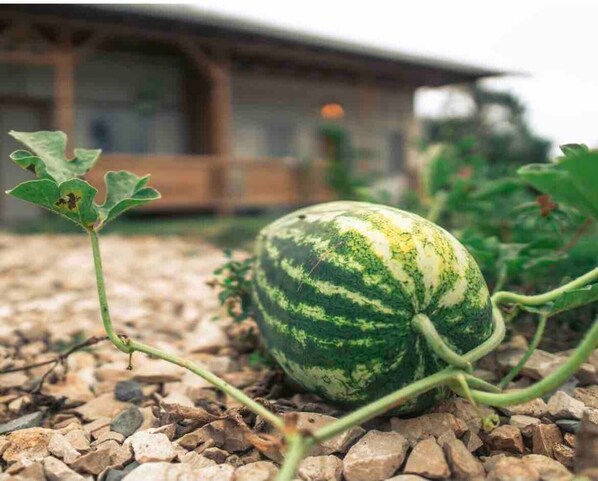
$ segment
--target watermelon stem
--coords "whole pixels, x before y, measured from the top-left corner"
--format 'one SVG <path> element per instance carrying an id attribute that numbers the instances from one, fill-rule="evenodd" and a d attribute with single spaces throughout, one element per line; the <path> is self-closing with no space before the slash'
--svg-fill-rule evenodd
<path id="1" fill-rule="evenodd" d="M 277 481 L 290 481 L 296 478 L 296 472 L 300 463 L 303 459 L 307 450 L 314 444 L 314 438 L 310 436 L 306 436 L 299 433 L 296 433 L 291 435 L 287 435 L 286 439 L 287 449 L 285 454 L 284 461 L 278 474 Z"/>
<path id="2" fill-rule="evenodd" d="M 475 400 L 488 405 L 500 407 L 524 403 L 529 401 L 535 398 L 543 396 L 555 390 L 577 372 L 580 367 L 589 357 L 598 345 L 598 317 L 594 322 L 591 328 L 573 354 L 556 370 L 538 382 L 524 389 L 497 394 L 473 390 L 472 393 Z"/>
<path id="3" fill-rule="evenodd" d="M 500 291 L 493 294 L 492 299 L 493 305 L 508 304 L 519 304 L 529 306 L 540 306 L 553 301 L 563 294 L 573 289 L 580 288 L 591 282 L 598 280 L 598 267 L 591 270 L 585 274 L 557 288 L 542 294 L 532 295 L 523 295 L 507 291 Z"/>
<path id="4" fill-rule="evenodd" d="M 434 353 L 448 364 L 469 372 L 473 372 L 473 366 L 471 362 L 456 352 L 449 346 L 438 332 L 429 317 L 425 314 L 419 313 L 412 318 L 412 325 L 425 339 L 428 345 Z"/>
<path id="5" fill-rule="evenodd" d="M 271 423 L 275 427 L 282 432 L 285 428 L 285 424 L 282 418 L 278 416 L 254 400 L 246 394 L 199 365 L 181 357 L 175 356 L 143 343 L 121 336 L 114 331 L 108 305 L 103 274 L 103 270 L 97 233 L 93 230 L 89 230 L 92 248 L 98 295 L 100 304 L 101 315 L 106 333 L 111 342 L 120 350 L 130 356 L 135 352 L 141 352 L 180 366 L 192 372 L 206 380 L 247 407 L 247 408 Z"/>

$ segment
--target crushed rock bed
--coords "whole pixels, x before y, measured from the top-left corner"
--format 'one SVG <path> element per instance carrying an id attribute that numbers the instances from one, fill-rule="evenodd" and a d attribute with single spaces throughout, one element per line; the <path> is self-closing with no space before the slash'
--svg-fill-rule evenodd
<path id="1" fill-rule="evenodd" d="M 1 480 L 97 480 L 275 481 L 283 448 L 264 424 L 200 378 L 168 363 L 135 354 L 131 371 L 126 356 L 104 341 L 71 355 L 37 387 L 50 365 L 0 375 L 0 430 Z M 299 468 L 297 479 L 308 481 L 415 481 L 428 479 L 557 481 L 573 479 L 573 471 L 598 479 L 598 350 L 566 387 L 548 398 L 497 411 L 483 406 L 478 410 L 462 399 L 447 400 L 433 411 L 411 419 L 381 417 L 315 447 Z M 192 239 L 105 236 L 102 243 L 103 261 L 112 316 L 118 332 L 199 362 L 237 387 L 261 398 L 284 416 L 297 416 L 297 427 L 314 428 L 344 414 L 307 393 L 294 393 L 284 385 L 281 373 L 269 367 L 250 367 L 243 327 L 228 325 L 219 307 L 214 291 L 205 284 L 224 258 L 220 250 Z M 64 349 L 91 336 L 103 336 L 89 245 L 85 236 L 17 236 L 0 233 L 0 369 L 18 367 L 55 358 L 57 349 Z M 525 349 L 526 341 L 518 335 L 495 355 L 484 360 L 480 374 L 491 380 L 515 365 Z M 521 387 L 545 376 L 563 361 L 564 355 L 538 351 L 516 384 Z M 495 412 L 500 415 L 500 426 L 487 433 L 481 427 L 481 417 Z"/>

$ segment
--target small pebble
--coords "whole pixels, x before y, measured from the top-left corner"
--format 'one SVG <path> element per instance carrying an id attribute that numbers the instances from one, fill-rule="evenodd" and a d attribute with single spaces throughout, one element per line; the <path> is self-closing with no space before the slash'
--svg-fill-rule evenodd
<path id="1" fill-rule="evenodd" d="M 121 412 L 110 424 L 110 429 L 125 436 L 125 438 L 131 436 L 140 427 L 143 422 L 143 415 L 137 407 L 131 405 L 131 407 Z"/>
<path id="2" fill-rule="evenodd" d="M 23 416 L 0 425 L 0 434 L 7 434 L 14 431 L 35 427 L 41 426 L 43 416 L 40 411 L 36 411 L 36 412 Z"/>
<path id="3" fill-rule="evenodd" d="M 120 401 L 137 403 L 142 401 L 144 396 L 142 391 L 141 384 L 133 379 L 129 381 L 121 381 L 116 384 L 114 391 L 115 398 Z"/>

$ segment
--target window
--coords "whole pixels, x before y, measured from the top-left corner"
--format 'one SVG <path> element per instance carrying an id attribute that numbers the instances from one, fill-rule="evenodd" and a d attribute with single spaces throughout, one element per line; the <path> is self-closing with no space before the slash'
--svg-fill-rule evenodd
<path id="1" fill-rule="evenodd" d="M 287 122 L 275 122 L 277 123 L 266 124 L 265 129 L 265 146 L 264 144 L 265 155 L 269 157 L 288 157 L 293 155 L 295 150 L 296 127 L 292 124 Z"/>
<path id="2" fill-rule="evenodd" d="M 88 108 L 82 107 L 81 110 L 87 114 L 88 121 L 87 125 L 90 144 L 108 153 L 114 152 L 123 153 L 146 153 L 151 151 L 150 140 L 149 136 L 153 128 L 154 121 L 152 116 L 141 115 L 129 108 Z"/>
<path id="3" fill-rule="evenodd" d="M 404 136 L 401 131 L 394 131 L 389 134 L 388 141 L 388 158 L 387 167 L 389 173 L 403 173 L 405 164 L 405 155 Z"/>

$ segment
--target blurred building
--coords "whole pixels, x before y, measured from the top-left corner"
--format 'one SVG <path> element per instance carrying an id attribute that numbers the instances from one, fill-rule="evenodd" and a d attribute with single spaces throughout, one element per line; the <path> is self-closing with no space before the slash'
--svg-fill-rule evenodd
<path id="1" fill-rule="evenodd" d="M 69 135 L 69 147 L 103 148 L 104 154 L 90 180 L 98 186 L 105 170 L 127 169 L 139 174 L 152 173 L 154 185 L 164 196 L 153 208 L 168 210 L 215 210 L 223 213 L 242 208 L 302 204 L 332 198 L 325 179 L 330 158 L 356 173 L 375 172 L 389 178 L 404 174 L 412 162 L 417 129 L 413 108 L 414 93 L 418 87 L 471 82 L 497 72 L 465 65 L 370 48 L 214 15 L 181 5 L 0 5 L 0 182 L 3 190 L 28 177 L 9 162 L 8 154 L 17 147 L 4 133 L 11 130 L 61 129 Z M 0 200 L 0 219 L 22 218 L 39 213 L 3 196 Z"/>

